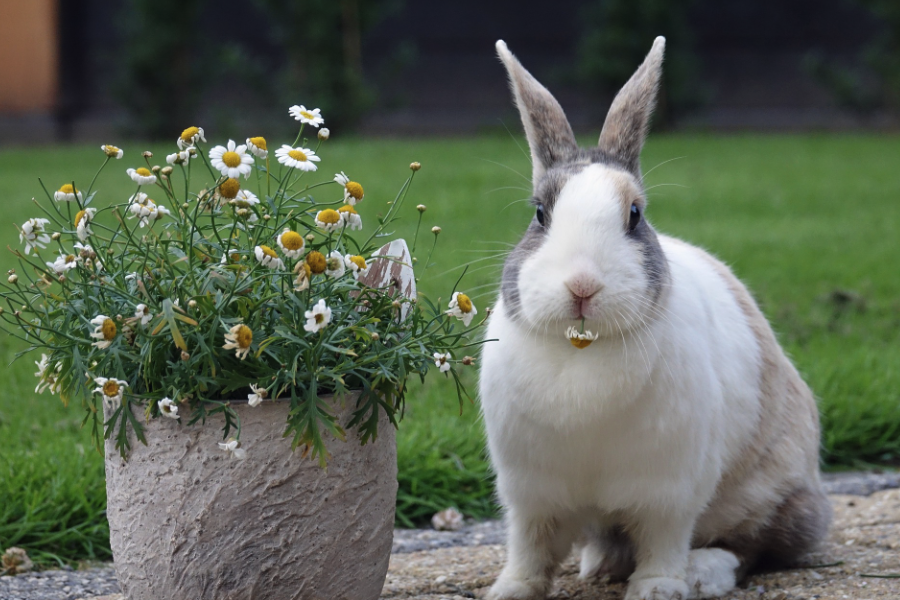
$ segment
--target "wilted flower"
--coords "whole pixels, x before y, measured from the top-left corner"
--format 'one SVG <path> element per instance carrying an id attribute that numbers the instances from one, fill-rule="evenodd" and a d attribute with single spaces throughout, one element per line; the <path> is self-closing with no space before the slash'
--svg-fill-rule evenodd
<path id="1" fill-rule="evenodd" d="M 448 314 L 461 319 L 467 328 L 474 317 L 478 312 L 471 300 L 467 295 L 459 292 L 454 292 L 449 307 Z"/>
<path id="2" fill-rule="evenodd" d="M 20 242 L 25 242 L 25 254 L 29 254 L 32 248 L 44 249 L 49 244 L 51 240 L 50 236 L 46 234 L 46 226 L 50 223 L 49 219 L 41 218 L 33 218 L 27 220 L 22 226 L 20 230 Z"/>
<path id="3" fill-rule="evenodd" d="M 599 333 L 593 333 L 588 330 L 581 332 L 574 326 L 569 326 L 566 331 L 566 337 L 568 338 L 572 345 L 579 349 L 587 348 L 591 343 L 599 338 Z"/>
<path id="4" fill-rule="evenodd" d="M 138 192 L 129 198 L 130 203 L 128 207 L 130 213 L 129 218 L 138 218 L 140 227 L 151 225 L 154 221 L 170 214 L 168 210 L 164 206 L 158 205 L 143 192 Z"/>
<path id="5" fill-rule="evenodd" d="M 260 158 L 264 159 L 268 157 L 267 143 L 264 137 L 257 137 L 247 138 L 246 143 L 247 149 L 254 155 Z"/>
<path id="6" fill-rule="evenodd" d="M 284 269 L 285 265 L 274 250 L 265 245 L 261 245 L 255 247 L 255 254 L 256 258 L 262 265 L 272 269 Z"/>
<path id="7" fill-rule="evenodd" d="M 93 208 L 86 208 L 77 212 L 74 222 L 77 236 L 81 242 L 86 241 L 87 237 L 93 234 L 93 232 L 90 226 L 92 220 L 97 210 Z"/>
<path id="8" fill-rule="evenodd" d="M 440 372 L 445 373 L 450 370 L 451 366 L 450 362 L 449 362 L 452 358 L 451 353 L 440 353 L 434 352 L 433 356 L 436 366 L 439 367 Z"/>
<path id="9" fill-rule="evenodd" d="M 188 150 L 183 150 L 166 156 L 166 162 L 171 165 L 174 164 L 187 164 L 191 158 L 196 155 Z"/>
<path id="10" fill-rule="evenodd" d="M 123 156 L 123 151 L 117 147 L 112 145 L 103 145 L 99 148 L 109 157 L 112 158 L 121 159 Z"/>
<path id="11" fill-rule="evenodd" d="M 464 516 L 457 509 L 450 507 L 433 515 L 431 522 L 434 529 L 440 531 L 456 531 L 462 528 L 464 521 Z"/>
<path id="12" fill-rule="evenodd" d="M 344 202 L 352 206 L 361 201 L 364 197 L 364 190 L 362 185 L 357 182 L 350 180 L 343 171 L 335 175 L 334 181 L 344 187 Z"/>
<path id="13" fill-rule="evenodd" d="M 94 377 L 94 382 L 99 386 L 92 391 L 95 393 L 102 393 L 104 400 L 114 407 L 120 403 L 123 397 L 124 392 L 124 388 L 128 387 L 128 382 L 113 378 Z"/>
<path id="14" fill-rule="evenodd" d="M 335 250 L 328 255 L 326 259 L 326 267 L 325 274 L 330 277 L 337 278 L 343 276 L 345 269 L 345 265 L 343 256 L 339 251 Z"/>
<path id="15" fill-rule="evenodd" d="M 326 304 L 325 299 L 320 299 L 315 306 L 311 310 L 305 311 L 304 315 L 307 321 L 303 328 L 308 332 L 314 333 L 324 329 L 330 323 L 332 316 L 332 310 Z"/>
<path id="16" fill-rule="evenodd" d="M 115 322 L 111 317 L 100 314 L 89 322 L 96 327 L 89 337 L 99 340 L 91 344 L 100 349 L 104 349 L 109 347 L 116 336 L 117 332 L 117 327 Z"/>
<path id="17" fill-rule="evenodd" d="M 152 185 L 156 183 L 157 177 L 150 170 L 145 167 L 141 167 L 137 169 L 130 168 L 126 171 L 133 181 L 139 185 Z"/>
<path id="18" fill-rule="evenodd" d="M 195 144 L 198 140 L 201 141 L 206 142 L 203 129 L 195 126 L 193 126 L 184 130 L 177 140 L 178 147 L 183 150 Z"/>
<path id="19" fill-rule="evenodd" d="M 70 202 L 78 200 L 80 203 L 83 199 L 82 193 L 74 188 L 74 187 L 70 182 L 61 186 L 54 194 L 54 199 L 59 202 Z"/>
<path id="20" fill-rule="evenodd" d="M 354 278 L 358 280 L 360 276 L 365 276 L 368 272 L 370 267 L 367 264 L 364 257 L 360 255 L 351 255 L 347 254 L 344 259 L 346 267 L 353 274 Z"/>
<path id="21" fill-rule="evenodd" d="M 166 397 L 158 402 L 158 407 L 161 414 L 173 419 L 178 419 L 178 404 L 170 398 Z"/>
<path id="22" fill-rule="evenodd" d="M 300 292 L 309 288 L 310 279 L 312 271 L 307 261 L 299 261 L 293 271 L 298 274 L 294 284 L 294 290 Z"/>
<path id="23" fill-rule="evenodd" d="M 345 226 L 352 230 L 358 230 L 362 229 L 362 221 L 360 216 L 353 206 L 348 204 L 341 207 L 338 211 Z"/>
<path id="24" fill-rule="evenodd" d="M 52 263 L 48 262 L 46 264 L 58 275 L 62 274 L 71 269 L 77 267 L 78 263 L 79 257 L 73 254 L 66 255 L 62 254 Z"/>
<path id="25" fill-rule="evenodd" d="M 249 406 L 254 407 L 258 406 L 268 396 L 268 392 L 265 387 L 251 384 L 250 388 L 252 393 L 248 395 L 248 402 Z"/>
<path id="26" fill-rule="evenodd" d="M 147 325 L 151 321 L 153 317 L 152 313 L 149 308 L 146 304 L 141 303 L 136 306 L 135 314 L 135 318 L 140 320 L 141 325 Z"/>
<path id="27" fill-rule="evenodd" d="M 316 251 L 312 251 L 307 254 L 306 262 L 310 268 L 312 274 L 320 274 L 324 273 L 327 267 L 327 262 L 325 256 L 320 252 Z"/>
<path id="28" fill-rule="evenodd" d="M 242 360 L 244 360 L 250 351 L 253 338 L 253 332 L 249 327 L 243 324 L 237 324 L 230 329 L 225 335 L 226 344 L 222 347 L 227 350 L 236 349 L 236 356 Z"/>
<path id="29" fill-rule="evenodd" d="M 226 443 L 218 442 L 220 449 L 230 452 L 232 457 L 236 459 L 244 459 L 246 456 L 246 451 L 240 447 L 240 442 L 231 437 Z"/>

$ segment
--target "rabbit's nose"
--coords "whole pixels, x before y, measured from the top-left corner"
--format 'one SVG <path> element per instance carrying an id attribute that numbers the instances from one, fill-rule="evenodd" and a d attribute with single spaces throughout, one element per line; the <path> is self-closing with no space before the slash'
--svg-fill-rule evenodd
<path id="1" fill-rule="evenodd" d="M 579 299 L 584 299 L 591 298 L 602 290 L 604 286 L 598 279 L 592 276 L 584 274 L 579 274 L 565 280 L 565 285 L 574 296 Z"/>

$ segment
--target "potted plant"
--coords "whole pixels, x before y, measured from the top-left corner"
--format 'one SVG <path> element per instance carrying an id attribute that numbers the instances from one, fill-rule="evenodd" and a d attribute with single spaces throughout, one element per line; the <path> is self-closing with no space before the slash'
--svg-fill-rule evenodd
<path id="1" fill-rule="evenodd" d="M 330 136 L 319 111 L 295 105 L 289 112 L 301 123 L 295 141 L 272 152 L 262 137 L 210 147 L 201 128 L 186 128 L 161 167 L 148 151 L 114 176 L 131 178 L 135 190 L 129 198 L 102 198 L 93 188 L 104 167 L 124 156 L 120 149 L 104 144 L 104 164 L 83 191 L 79 181 L 66 182 L 39 204 L 44 214 L 18 226 L 22 247 L 13 250 L 20 262 L 2 286 L 2 318 L 8 332 L 40 351 L 37 389 L 80 404 L 97 445 L 105 449 L 111 542 L 121 587 L 129 600 L 170 599 L 378 598 L 390 558 L 396 485 L 394 429 L 402 415 L 409 376 L 425 376 L 432 366 L 456 380 L 461 402 L 465 393 L 455 369 L 468 363 L 466 331 L 477 311 L 468 297 L 452 289 L 448 308 L 416 296 L 413 261 L 403 239 L 384 244 L 387 228 L 401 214 L 418 162 L 383 216 L 362 218 L 358 209 L 365 199 L 364 188 L 341 172 L 323 182 L 307 183 L 320 167 L 319 147 Z"/>

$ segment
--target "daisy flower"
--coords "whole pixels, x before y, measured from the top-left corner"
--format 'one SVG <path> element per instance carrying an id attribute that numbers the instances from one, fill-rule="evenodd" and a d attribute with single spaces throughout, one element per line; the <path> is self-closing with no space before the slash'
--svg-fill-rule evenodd
<path id="1" fill-rule="evenodd" d="M 326 266 L 325 275 L 336 278 L 342 277 L 345 272 L 345 265 L 343 256 L 339 251 L 335 250 L 328 255 L 326 259 Z"/>
<path id="2" fill-rule="evenodd" d="M 343 223 L 352 230 L 358 230 L 362 229 L 362 221 L 360 216 L 353 206 L 348 204 L 341 207 L 338 211 Z"/>
<path id="3" fill-rule="evenodd" d="M 321 161 L 320 157 L 316 155 L 314 151 L 306 148 L 294 148 L 288 145 L 284 145 L 275 152 L 279 163 L 292 168 L 296 168 L 303 171 L 315 171 L 318 167 L 313 163 Z"/>
<path id="4" fill-rule="evenodd" d="M 84 245 L 80 243 L 76 242 L 74 245 L 75 249 L 79 251 L 79 256 L 83 259 L 92 258 L 96 258 L 96 254 L 90 245 Z M 126 276 L 126 281 L 128 278 Z"/>
<path id="5" fill-rule="evenodd" d="M 172 419 L 178 419 L 178 406 L 175 401 L 167 397 L 166 397 L 158 402 L 158 407 L 161 414 Z"/>
<path id="6" fill-rule="evenodd" d="M 99 386 L 92 391 L 95 393 L 102 393 L 105 401 L 116 407 L 122 400 L 125 387 L 128 387 L 128 382 L 114 378 L 94 377 L 94 382 Z"/>
<path id="7" fill-rule="evenodd" d="M 465 294 L 455 291 L 449 304 L 449 310 L 447 314 L 461 319 L 467 328 L 477 313 L 477 310 L 469 297 Z"/>
<path id="8" fill-rule="evenodd" d="M 227 146 L 215 146 L 209 152 L 210 164 L 223 175 L 236 179 L 241 175 L 248 179 L 252 170 L 253 157 L 246 152 L 247 148 L 246 145 L 236 145 L 233 140 L 229 140 Z"/>
<path id="9" fill-rule="evenodd" d="M 325 209 L 318 212 L 315 218 L 316 225 L 328 232 L 332 232 L 337 230 L 341 227 L 343 220 L 341 217 L 341 213 L 333 209 Z"/>
<path id="10" fill-rule="evenodd" d="M 89 337 L 99 340 L 91 344 L 101 349 L 109 347 L 116 336 L 117 331 L 117 327 L 113 319 L 107 316 L 100 314 L 89 322 L 96 327 Z"/>
<path id="11" fill-rule="evenodd" d="M 256 258 L 262 265 L 272 269 L 284 269 L 285 265 L 274 250 L 265 245 L 255 246 L 255 254 Z"/>
<path id="12" fill-rule="evenodd" d="M 59 388 L 58 376 L 61 370 L 61 364 L 56 364 L 55 369 L 51 367 L 49 361 L 50 357 L 42 353 L 40 361 L 34 361 L 39 370 L 34 375 L 39 378 L 39 382 L 35 389 L 35 393 L 42 393 L 48 389 L 52 394 L 56 394 Z"/>
<path id="13" fill-rule="evenodd" d="M 74 188 L 74 187 L 70 182 L 61 186 L 54 194 L 54 199 L 59 202 L 70 202 L 78 200 L 80 202 L 82 201 L 83 197 L 82 193 Z"/>
<path id="14" fill-rule="evenodd" d="M 262 403 L 263 400 L 267 398 L 268 392 L 265 387 L 260 386 L 252 384 L 251 383 L 250 388 L 252 393 L 248 395 L 248 403 L 250 407 L 255 407 Z"/>
<path id="15" fill-rule="evenodd" d="M 259 204 L 260 202 L 257 196 L 249 190 L 241 189 L 229 203 L 242 208 L 247 208 Z"/>
<path id="16" fill-rule="evenodd" d="M 50 236 L 46 232 L 46 226 L 50 224 L 49 219 L 41 218 L 33 218 L 28 220 L 21 226 L 20 233 L 20 243 L 25 242 L 25 254 L 29 254 L 32 248 L 43 249 L 49 244 L 51 240 Z"/>
<path id="17" fill-rule="evenodd" d="M 364 190 L 361 184 L 350 180 L 343 171 L 335 175 L 334 180 L 336 182 L 344 187 L 344 202 L 352 206 L 364 199 Z"/>
<path id="18" fill-rule="evenodd" d="M 53 269 L 56 274 L 60 275 L 71 269 L 75 268 L 78 264 L 79 257 L 73 254 L 64 255 L 62 254 L 53 262 L 47 262 L 46 265 Z"/>
<path id="19" fill-rule="evenodd" d="M 232 457 L 238 459 L 242 459 L 246 458 L 246 451 L 240 447 L 240 442 L 231 437 L 227 442 L 222 442 L 218 443 L 220 449 L 230 452 Z"/>
<path id="20" fill-rule="evenodd" d="M 222 346 L 225 350 L 236 349 L 236 356 L 243 361 L 249 353 L 253 337 L 253 332 L 248 326 L 241 324 L 237 324 L 230 329 L 225 335 L 226 344 Z"/>
<path id="21" fill-rule="evenodd" d="M 599 334 L 590 332 L 589 330 L 585 330 L 583 333 L 579 332 L 577 328 L 573 326 L 569 326 L 566 331 L 566 337 L 574 347 L 581 349 L 585 348 L 591 344 L 594 341 L 598 339 Z"/>
<path id="22" fill-rule="evenodd" d="M 109 157 L 112 158 L 121 159 L 123 156 L 123 151 L 117 147 L 112 145 L 104 144 L 106 145 L 101 145 L 100 149 Z"/>
<path id="23" fill-rule="evenodd" d="M 305 311 L 304 315 L 307 321 L 303 328 L 308 332 L 314 333 L 323 329 L 330 323 L 332 316 L 332 311 L 326 304 L 324 299 L 320 299 L 316 305 L 311 310 Z"/>
<path id="24" fill-rule="evenodd" d="M 93 218 L 96 213 L 96 209 L 92 208 L 87 208 L 79 211 L 76 215 L 74 222 L 78 239 L 83 242 L 86 241 L 87 237 L 93 234 L 90 224 Z"/>
<path id="25" fill-rule="evenodd" d="M 178 147 L 182 150 L 195 145 L 198 140 L 206 142 L 203 129 L 195 126 L 193 126 L 184 130 L 177 140 Z"/>
<path id="26" fill-rule="evenodd" d="M 265 160 L 268 155 L 267 144 L 265 138 L 260 136 L 260 137 L 247 138 L 246 143 L 247 149 L 254 155 Z"/>
<path id="27" fill-rule="evenodd" d="M 318 132 L 317 136 L 319 140 L 328 140 L 330 136 L 330 130 L 327 128 L 321 128 Z"/>
<path id="28" fill-rule="evenodd" d="M 134 182 L 142 186 L 145 185 L 152 185 L 156 183 L 157 177 L 150 170 L 145 167 L 141 167 L 137 169 L 129 168 L 126 172 Z"/>
<path id="29" fill-rule="evenodd" d="M 299 261 L 293 271 L 298 274 L 294 284 L 294 290 L 300 292 L 309 288 L 309 284 L 312 271 L 309 265 L 306 261 Z"/>
<path id="30" fill-rule="evenodd" d="M 320 252 L 315 250 L 308 253 L 305 262 L 310 268 L 311 273 L 316 274 L 320 274 L 324 273 L 327 267 L 327 262 L 325 256 Z"/>
<path id="31" fill-rule="evenodd" d="M 164 206 L 158 205 L 144 193 L 139 192 L 130 197 L 129 209 L 130 213 L 129 218 L 138 218 L 140 227 L 151 225 L 154 221 L 171 214 Z"/>
<path id="32" fill-rule="evenodd" d="M 439 367 L 440 372 L 445 373 L 450 370 L 451 366 L 449 361 L 453 358 L 449 352 L 445 353 L 440 353 L 434 352 L 433 356 L 436 366 Z"/>
<path id="33" fill-rule="evenodd" d="M 311 110 L 302 105 L 295 105 L 289 108 L 289 114 L 296 120 L 302 123 L 309 124 L 317 128 L 324 123 L 324 118 L 321 116 L 319 107 Z"/>
<path id="34" fill-rule="evenodd" d="M 141 303 L 136 306 L 135 314 L 135 318 L 139 319 L 142 325 L 147 325 L 151 321 L 153 317 L 152 313 L 149 308 L 146 304 Z"/>
<path id="35" fill-rule="evenodd" d="M 166 156 L 166 162 L 171 165 L 180 164 L 187 164 L 191 158 L 195 157 L 197 155 L 189 150 L 183 150 Z"/>
<path id="36" fill-rule="evenodd" d="M 290 258 L 295 259 L 299 258 L 302 254 L 305 246 L 305 242 L 302 236 L 296 232 L 286 228 L 281 234 L 277 236 L 277 243 L 284 254 Z"/>
<path id="37" fill-rule="evenodd" d="M 363 276 L 367 274 L 370 268 L 367 264 L 363 256 L 357 255 L 349 255 L 349 254 L 344 257 L 345 264 L 352 274 L 353 274 L 354 278 L 358 280 L 360 276 Z"/>

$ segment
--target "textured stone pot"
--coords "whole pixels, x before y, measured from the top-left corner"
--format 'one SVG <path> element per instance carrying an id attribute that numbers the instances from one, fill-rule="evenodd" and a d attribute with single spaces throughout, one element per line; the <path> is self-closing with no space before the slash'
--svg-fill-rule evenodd
<path id="1" fill-rule="evenodd" d="M 288 402 L 265 402 L 257 407 L 234 404 L 242 423 L 242 445 L 248 456 L 240 461 L 219 448 L 222 421 L 187 427 L 169 419 L 155 419 L 146 425 L 147 446 L 134 441 L 127 462 L 121 459 L 110 440 L 106 445 L 107 512 L 111 533 L 111 544 L 120 585 L 127 600 L 339 600 L 377 600 L 387 571 L 392 541 L 397 484 L 395 431 L 385 417 L 379 425 L 379 439 L 363 446 L 351 437 L 346 444 L 330 439 L 328 445 L 332 455 L 326 472 L 314 461 L 301 458 L 281 436 L 289 407 Z M 346 423 L 349 412 L 343 412 L 341 422 Z"/>
<path id="2" fill-rule="evenodd" d="M 266 401 L 257 407 L 234 403 L 242 424 L 241 440 L 248 457 L 240 461 L 219 448 L 224 420 L 219 414 L 193 427 L 162 417 L 146 423 L 146 447 L 132 437 L 128 461 L 122 461 L 111 439 L 106 442 L 107 508 L 112 547 L 119 583 L 127 600 L 378 600 L 383 586 L 391 551 L 397 484 L 395 431 L 385 415 L 381 415 L 378 439 L 361 447 L 355 431 L 348 431 L 348 443 L 326 439 L 330 454 L 327 471 L 291 450 L 289 440 L 282 438 L 290 403 Z M 395 294 L 416 297 L 408 248 L 400 239 L 378 251 L 388 260 L 374 260 L 365 282 L 374 287 L 390 286 Z M 342 425 L 347 423 L 356 397 L 347 397 L 343 406 L 334 405 Z"/>

